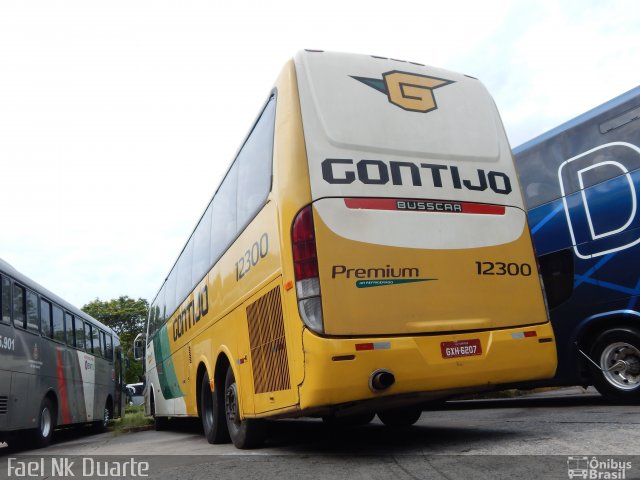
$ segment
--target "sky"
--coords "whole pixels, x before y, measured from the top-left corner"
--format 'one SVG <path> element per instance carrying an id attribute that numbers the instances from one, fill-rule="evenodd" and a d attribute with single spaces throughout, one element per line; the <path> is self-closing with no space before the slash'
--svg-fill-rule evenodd
<path id="1" fill-rule="evenodd" d="M 176 1 L 2 0 L 0 8 L 0 257 L 28 276 L 79 307 L 97 298 L 107 300 L 124 295 L 152 300 L 185 243 L 264 102 L 282 66 L 299 50 L 306 48 L 387 56 L 458 71 L 481 79 L 496 100 L 512 148 L 640 84 L 640 9 L 635 1 L 550 0 L 496 1 L 367 0 L 279 1 Z"/>

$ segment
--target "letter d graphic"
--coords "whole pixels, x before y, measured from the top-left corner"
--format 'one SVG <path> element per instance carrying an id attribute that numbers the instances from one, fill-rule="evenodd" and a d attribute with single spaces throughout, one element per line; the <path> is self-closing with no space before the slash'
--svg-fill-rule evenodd
<path id="1" fill-rule="evenodd" d="M 559 166 L 558 175 L 565 213 L 575 252 L 579 258 L 586 259 L 600 256 L 629 248 L 640 243 L 640 214 L 638 210 L 638 190 L 635 185 L 630 171 L 634 170 L 640 162 L 640 148 L 627 142 L 613 142 L 595 148 L 567 160 Z M 590 177 L 595 180 L 591 182 L 584 180 Z"/>

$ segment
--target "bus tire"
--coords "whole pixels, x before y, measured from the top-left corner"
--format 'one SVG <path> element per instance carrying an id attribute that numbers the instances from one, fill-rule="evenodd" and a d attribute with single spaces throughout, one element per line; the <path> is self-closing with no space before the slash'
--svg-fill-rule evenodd
<path id="1" fill-rule="evenodd" d="M 202 374 L 200 393 L 200 409 L 202 424 L 206 440 L 211 444 L 229 443 L 229 434 L 225 420 L 224 399 L 220 388 L 216 388 L 211 392 L 209 376 L 206 370 Z"/>
<path id="2" fill-rule="evenodd" d="M 154 425 L 154 431 L 163 431 L 168 429 L 169 423 L 168 417 L 157 416 L 155 410 L 155 401 L 154 396 L 152 391 L 150 399 L 150 405 L 151 415 L 153 419 Z"/>
<path id="3" fill-rule="evenodd" d="M 395 428 L 399 428 L 408 427 L 416 423 L 419 419 L 422 413 L 422 409 L 419 407 L 405 407 L 403 408 L 399 408 L 378 412 L 378 416 L 384 425 Z"/>
<path id="4" fill-rule="evenodd" d="M 375 416 L 375 412 L 370 413 L 363 413 L 339 417 L 332 415 L 323 416 L 322 419 L 327 426 L 340 428 L 341 427 L 352 427 L 364 425 L 369 424 L 373 420 Z"/>
<path id="5" fill-rule="evenodd" d="M 169 421 L 168 417 L 156 416 L 154 415 L 153 419 L 154 421 L 154 430 L 157 431 L 164 431 L 168 429 L 169 427 Z"/>
<path id="6" fill-rule="evenodd" d="M 104 408 L 102 414 L 102 419 L 94 422 L 92 425 L 94 432 L 98 433 L 102 433 L 107 431 L 110 418 L 111 418 L 109 401 L 108 398 L 105 402 Z"/>
<path id="7" fill-rule="evenodd" d="M 634 404 L 640 402 L 640 331 L 633 328 L 616 328 L 602 332 L 594 342 L 591 351 L 591 357 L 603 370 L 598 369 L 594 365 L 590 365 L 592 373 L 593 384 L 605 399 L 614 403 L 630 403 Z M 611 369 L 616 363 L 619 367 Z"/>
<path id="8" fill-rule="evenodd" d="M 37 448 L 42 448 L 47 446 L 50 444 L 56 424 L 57 414 L 52 402 L 47 396 L 42 401 L 39 409 L 38 418 L 38 425 L 33 435 L 33 445 Z"/>
<path id="9" fill-rule="evenodd" d="M 266 426 L 263 419 L 246 419 L 242 420 L 240 417 L 239 398 L 237 386 L 231 365 L 229 366 L 226 376 L 224 394 L 224 401 L 226 421 L 229 434 L 232 441 L 236 448 L 241 449 L 250 449 L 259 447 L 264 442 L 266 434 Z"/>

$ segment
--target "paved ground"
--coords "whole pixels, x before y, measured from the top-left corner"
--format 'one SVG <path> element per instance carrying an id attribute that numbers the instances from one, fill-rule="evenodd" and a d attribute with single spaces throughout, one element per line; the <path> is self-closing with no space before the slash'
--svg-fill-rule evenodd
<path id="1" fill-rule="evenodd" d="M 269 425 L 269 440 L 263 449 L 239 452 L 231 445 L 209 445 L 201 434 L 197 423 L 189 422 L 179 424 L 167 432 L 148 431 L 116 436 L 112 434 L 90 435 L 79 431 L 58 432 L 56 442 L 42 451 L 9 452 L 0 448 L 0 456 L 36 454 L 85 456 L 122 455 L 149 458 L 155 478 L 211 478 L 212 468 L 216 471 L 215 478 L 280 478 L 297 471 L 306 478 L 513 478 L 567 478 L 567 456 L 596 456 L 603 460 L 615 456 L 634 456 L 635 469 L 626 472 L 625 478 L 640 478 L 640 409 L 636 406 L 614 406 L 605 404 L 599 395 L 574 388 L 512 399 L 450 402 L 441 410 L 424 412 L 417 425 L 405 431 L 392 431 L 376 420 L 367 426 L 338 430 L 328 428 L 319 420 L 280 420 Z M 189 457 L 168 457 L 172 455 L 189 455 Z"/>

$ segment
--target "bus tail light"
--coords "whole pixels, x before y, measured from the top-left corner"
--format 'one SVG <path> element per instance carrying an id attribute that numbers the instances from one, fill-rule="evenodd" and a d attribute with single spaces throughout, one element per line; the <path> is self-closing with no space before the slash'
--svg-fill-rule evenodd
<path id="1" fill-rule="evenodd" d="M 299 312 L 304 323 L 312 330 L 319 333 L 323 333 L 323 320 L 320 291 L 319 272 L 317 258 L 315 233 L 311 206 L 307 206 L 299 212 L 293 222 L 292 237 L 294 268 Z"/>

